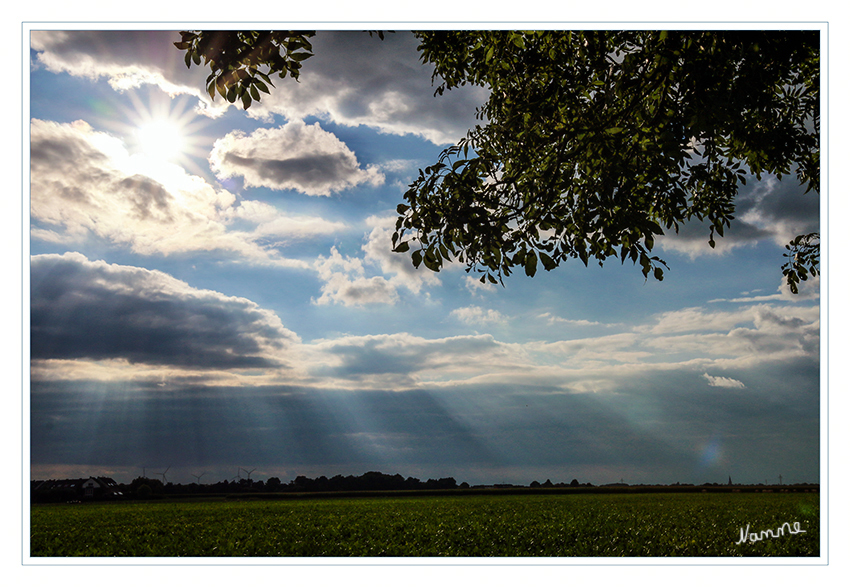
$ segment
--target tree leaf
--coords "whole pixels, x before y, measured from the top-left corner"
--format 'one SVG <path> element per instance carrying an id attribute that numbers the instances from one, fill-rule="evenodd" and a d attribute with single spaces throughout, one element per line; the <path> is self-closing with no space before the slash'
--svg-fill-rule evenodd
<path id="1" fill-rule="evenodd" d="M 524 264 L 525 272 L 527 276 L 532 277 L 536 274 L 537 266 L 537 257 L 534 252 L 530 252 L 526 255 Z"/>

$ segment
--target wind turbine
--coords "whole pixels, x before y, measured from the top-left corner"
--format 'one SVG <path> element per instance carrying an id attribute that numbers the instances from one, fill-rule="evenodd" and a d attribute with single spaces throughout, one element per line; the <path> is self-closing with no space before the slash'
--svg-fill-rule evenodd
<path id="1" fill-rule="evenodd" d="M 206 472 L 203 473 L 199 475 L 190 474 L 196 478 L 196 482 L 200 485 L 200 478 L 206 474 L 208 473 Z"/>
<path id="2" fill-rule="evenodd" d="M 240 467 L 241 470 L 246 472 L 248 476 L 248 478 L 249 482 L 251 478 L 250 477 L 252 472 L 256 470 L 256 467 L 250 470 L 245 469 Z"/>
<path id="3" fill-rule="evenodd" d="M 168 466 L 163 472 L 159 473 L 155 473 L 155 475 L 161 475 L 163 479 L 163 484 L 167 484 L 167 480 L 166 475 L 165 475 L 170 468 L 170 466 Z"/>

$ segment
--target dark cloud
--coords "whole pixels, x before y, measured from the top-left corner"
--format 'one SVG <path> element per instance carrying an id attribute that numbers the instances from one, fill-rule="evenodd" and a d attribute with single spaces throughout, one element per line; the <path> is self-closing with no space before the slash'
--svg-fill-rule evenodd
<path id="1" fill-rule="evenodd" d="M 34 256 L 31 263 L 31 351 L 33 359 L 125 359 L 132 363 L 171 365 L 204 369 L 218 369 L 280 366 L 281 361 L 272 354 L 296 340 L 295 336 L 283 327 L 274 315 L 246 299 L 228 297 L 214 292 L 197 290 L 165 274 L 144 269 L 89 261 L 79 254 Z"/>
<path id="2" fill-rule="evenodd" d="M 410 31 L 399 31 L 386 35 L 383 41 L 356 31 L 321 31 L 315 38 L 313 44 L 315 56 L 306 64 L 299 84 L 290 84 L 270 101 L 270 109 L 299 116 L 328 112 L 336 122 L 350 125 L 365 124 L 398 134 L 410 133 L 419 134 L 437 143 L 455 142 L 475 123 L 475 109 L 486 101 L 487 91 L 481 88 L 469 86 L 454 89 L 441 96 L 434 96 L 436 82 L 432 82 L 433 65 L 423 63 L 417 50 L 418 42 Z"/>
<path id="3" fill-rule="evenodd" d="M 31 32 L 31 48 L 37 52 L 36 60 L 50 70 L 56 72 L 64 71 L 77 76 L 94 78 L 105 77 L 118 89 L 124 89 L 146 83 L 160 84 L 166 91 L 202 94 L 206 75 L 202 67 L 186 68 L 183 58 L 185 54 L 172 44 L 180 39 L 179 31 L 145 30 L 49 30 Z"/>
<path id="4" fill-rule="evenodd" d="M 155 217 L 162 222 L 170 222 L 174 220 L 170 209 L 173 198 L 169 192 L 157 181 L 141 175 L 136 175 L 121 180 L 118 184 L 119 190 L 125 193 L 127 198 L 132 202 L 136 215 L 141 219 L 147 220 Z"/>
<path id="5" fill-rule="evenodd" d="M 239 156 L 232 153 L 226 153 L 223 160 L 232 168 L 242 168 L 243 175 L 247 172 L 251 172 L 264 181 L 264 185 L 284 185 L 291 182 L 308 189 L 317 187 L 321 188 L 333 179 L 343 177 L 352 171 L 350 163 L 343 154 L 325 154 L 298 156 L 282 160 L 254 159 Z"/>
<path id="6" fill-rule="evenodd" d="M 90 165 L 107 160 L 106 155 L 94 148 L 80 137 L 75 139 L 69 135 L 50 137 L 43 135 L 36 130 L 32 135 L 30 155 L 33 169 L 37 169 L 43 165 L 51 165 L 62 164 L 73 161 L 79 162 L 86 160 Z M 56 124 L 43 121 L 33 120 L 34 125 L 50 126 L 57 128 Z"/>
<path id="7" fill-rule="evenodd" d="M 785 244 L 798 234 L 804 234 L 819 231 L 820 197 L 814 191 L 804 194 L 805 190 L 794 177 L 784 177 L 781 181 L 772 176 L 766 176 L 760 181 L 751 177 L 747 184 L 741 187 L 735 202 L 734 218 L 722 237 L 715 235 L 716 249 L 722 252 L 738 246 L 749 245 L 765 240 L 772 240 L 778 244 Z M 703 221 L 693 220 L 683 224 L 677 233 L 670 232 L 659 240 L 665 248 L 679 250 L 693 256 L 712 252 L 708 245 L 710 223 Z"/>
<path id="8" fill-rule="evenodd" d="M 65 125 L 43 120 L 33 119 L 31 123 L 30 146 L 33 208 L 36 215 L 41 214 L 41 208 L 49 207 L 49 203 L 42 201 L 54 198 L 69 200 L 71 205 L 91 204 L 95 198 L 91 195 L 101 189 L 112 189 L 117 175 L 106 154 L 88 141 L 92 129 L 87 123 L 80 121 Z"/>
<path id="9" fill-rule="evenodd" d="M 323 130 L 318 123 L 309 126 L 300 121 L 294 121 L 276 128 L 261 128 L 248 135 L 238 131 L 230 133 L 216 142 L 210 156 L 211 167 L 220 177 L 244 176 L 246 186 L 262 186 L 280 190 L 293 189 L 312 195 L 326 195 L 368 182 L 374 185 L 384 182 L 384 176 L 374 168 L 361 169 L 354 153 L 334 135 Z"/>
<path id="10" fill-rule="evenodd" d="M 136 65 L 146 61 L 170 62 L 181 63 L 181 53 L 172 51 L 173 43 L 180 40 L 179 32 L 173 31 L 139 30 L 72 30 L 60 31 L 51 30 L 47 31 L 32 31 L 31 36 L 31 47 L 37 51 L 49 53 L 56 56 L 63 56 L 68 63 L 89 61 L 96 55 L 100 63 L 107 64 Z"/>
<path id="11" fill-rule="evenodd" d="M 798 233 L 804 233 L 813 232 L 819 230 L 820 212 L 820 197 L 818 193 L 813 191 L 805 193 L 805 188 L 793 177 L 786 177 L 779 181 L 772 178 L 765 178 L 764 189 L 759 189 L 756 183 L 753 190 L 742 190 L 742 194 L 736 203 L 736 212 L 740 217 L 751 213 L 768 224 L 774 224 L 779 223 L 789 225 Z"/>

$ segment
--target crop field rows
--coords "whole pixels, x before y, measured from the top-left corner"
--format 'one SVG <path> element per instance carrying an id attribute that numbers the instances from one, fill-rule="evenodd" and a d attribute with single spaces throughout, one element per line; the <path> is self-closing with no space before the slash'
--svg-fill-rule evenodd
<path id="1" fill-rule="evenodd" d="M 63 557 L 701 557 L 820 556 L 819 494 L 799 493 L 756 494 L 734 493 L 698 493 L 694 494 L 530 495 L 449 496 L 323 499 L 275 501 L 236 501 L 152 502 L 34 505 L 31 511 L 31 557 Z"/>

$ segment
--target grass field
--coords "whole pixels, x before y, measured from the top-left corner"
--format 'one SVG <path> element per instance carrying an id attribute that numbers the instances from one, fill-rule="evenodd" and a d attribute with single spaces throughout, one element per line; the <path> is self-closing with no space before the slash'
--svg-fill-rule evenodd
<path id="1" fill-rule="evenodd" d="M 251 501 L 152 502 L 33 505 L 31 511 L 31 556 L 57 557 L 82 556 L 107 557 L 535 557 L 819 556 L 820 538 L 818 493 L 650 493 L 640 494 L 511 495 L 438 496 Z M 742 528 L 749 526 L 750 534 L 778 528 L 786 522 L 804 531 L 792 534 L 786 525 L 783 535 L 739 544 Z"/>

